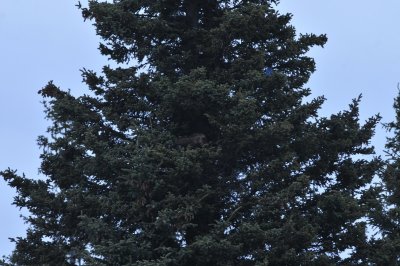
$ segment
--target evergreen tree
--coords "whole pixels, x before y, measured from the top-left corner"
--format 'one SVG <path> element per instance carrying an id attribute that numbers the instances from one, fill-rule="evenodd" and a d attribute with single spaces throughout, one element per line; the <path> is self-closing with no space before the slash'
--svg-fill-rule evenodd
<path id="1" fill-rule="evenodd" d="M 370 261 L 375 265 L 400 265 L 400 161 L 399 157 L 400 147 L 400 93 L 395 100 L 394 108 L 396 111 L 396 121 L 386 124 L 386 128 L 393 133 L 391 137 L 387 138 L 386 149 L 386 154 L 388 158 L 385 164 L 385 169 L 379 174 L 380 180 L 379 185 L 375 187 L 375 197 L 377 200 L 373 206 L 371 214 L 371 223 L 374 227 L 375 234 L 371 240 L 371 247 L 369 252 L 370 256 Z"/>
<path id="2" fill-rule="evenodd" d="M 98 34 L 104 41 L 100 46 L 100 52 L 121 65 L 114 68 L 106 66 L 100 74 L 84 69 L 82 75 L 91 93 L 76 98 L 51 82 L 39 91 L 45 100 L 47 117 L 52 121 L 47 137 L 39 137 L 39 145 L 43 149 L 41 171 L 47 178 L 39 180 L 26 178 L 9 169 L 0 174 L 18 192 L 14 205 L 29 209 L 27 237 L 14 239 L 17 247 L 9 259 L 11 265 L 225 265 L 347 265 L 368 263 L 362 252 L 368 244 L 365 219 L 371 208 L 371 189 L 369 185 L 380 166 L 380 161 L 371 157 L 373 150 L 369 143 L 379 117 L 373 117 L 361 125 L 358 116 L 358 98 L 346 110 L 330 117 L 319 117 L 317 113 L 325 98 L 321 97 L 305 102 L 311 91 L 304 87 L 315 67 L 314 60 L 306 55 L 311 46 L 324 46 L 327 37 L 312 34 L 298 35 L 290 23 L 291 15 L 276 12 L 276 0 L 114 0 L 113 3 L 89 1 L 89 6 L 82 8 L 83 17 L 94 22 Z M 346 258 L 340 254 L 351 249 Z"/>

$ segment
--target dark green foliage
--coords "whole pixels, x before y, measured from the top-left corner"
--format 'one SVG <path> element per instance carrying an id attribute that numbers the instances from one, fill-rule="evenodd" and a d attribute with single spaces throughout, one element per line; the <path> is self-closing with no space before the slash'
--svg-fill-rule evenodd
<path id="1" fill-rule="evenodd" d="M 380 174 L 380 183 L 376 187 L 374 192 L 375 196 L 379 201 L 379 203 L 376 202 L 371 210 L 371 222 L 375 229 L 376 235 L 371 241 L 373 247 L 370 256 L 370 261 L 377 265 L 400 265 L 400 161 L 399 157 L 400 145 L 400 94 L 395 100 L 394 108 L 396 111 L 396 121 L 386 124 L 386 128 L 393 133 L 391 137 L 387 138 L 386 149 L 387 160 L 384 169 Z"/>
<path id="2" fill-rule="evenodd" d="M 354 100 L 347 110 L 327 118 L 319 118 L 317 112 L 324 98 L 305 101 L 310 92 L 304 85 L 315 68 L 314 61 L 304 54 L 314 45 L 322 46 L 326 41 L 326 36 L 298 35 L 289 23 L 291 16 L 279 14 L 274 8 L 275 1 L 159 0 L 117 0 L 112 3 L 90 1 L 89 7 L 82 9 L 84 18 L 94 22 L 99 36 L 105 41 L 100 47 L 101 53 L 120 63 L 129 64 L 113 69 L 105 66 L 101 75 L 83 69 L 83 79 L 93 93 L 76 98 L 50 83 L 40 91 L 46 102 L 47 116 L 53 123 L 49 130 L 50 137 L 39 137 L 39 144 L 43 149 L 41 171 L 48 178 L 39 181 L 19 176 L 12 170 L 2 172 L 3 177 L 19 192 L 14 204 L 26 208 L 32 213 L 27 219 L 31 227 L 26 238 L 16 239 L 17 247 L 9 260 L 16 265 L 76 265 L 80 262 L 86 265 L 136 265 L 140 266 L 205 265 L 350 265 L 368 263 L 362 255 L 368 245 L 365 218 L 373 207 L 375 191 L 368 186 L 381 165 L 380 160 L 372 158 L 373 150 L 369 143 L 379 117 L 374 117 L 360 125 L 358 117 L 358 100 Z M 191 143 L 188 139 L 194 136 L 203 136 L 201 141 Z M 347 259 L 340 255 L 347 249 L 353 250 Z"/>

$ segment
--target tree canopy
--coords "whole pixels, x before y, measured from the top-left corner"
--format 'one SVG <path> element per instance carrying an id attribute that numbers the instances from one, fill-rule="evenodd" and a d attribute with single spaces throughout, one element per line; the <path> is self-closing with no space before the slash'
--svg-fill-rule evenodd
<path id="1" fill-rule="evenodd" d="M 304 86 L 315 69 L 315 61 L 306 54 L 311 47 L 325 45 L 326 35 L 298 34 L 290 23 L 291 15 L 278 13 L 276 6 L 278 1 L 262 0 L 115 0 L 111 3 L 92 0 L 87 7 L 80 7 L 85 20 L 92 21 L 102 41 L 99 52 L 117 63 L 117 67 L 105 66 L 100 74 L 83 68 L 82 75 L 89 93 L 76 97 L 50 82 L 38 92 L 44 97 L 47 118 L 52 122 L 47 135 L 39 137 L 38 142 L 43 151 L 40 170 L 46 179 L 28 178 L 10 169 L 0 173 L 17 192 L 14 205 L 29 209 L 27 237 L 15 238 L 16 249 L 4 264 L 19 265 L 135 265 L 139 266 L 216 265 L 224 266 L 301 265 L 396 265 L 399 243 L 383 237 L 379 240 L 368 235 L 368 224 L 385 229 L 391 237 L 398 233 L 398 216 L 385 213 L 386 204 L 397 204 L 399 191 L 390 171 L 399 167 L 397 162 L 389 168 L 376 156 L 370 142 L 380 117 L 375 115 L 363 123 L 359 121 L 359 97 L 350 104 L 348 109 L 328 117 L 320 117 L 317 113 L 324 101 L 323 97 L 310 99 L 310 90 Z M 388 178 L 381 186 L 374 186 L 371 179 L 386 170 Z M 393 185 L 386 201 L 386 181 Z M 392 249 L 386 253 L 379 252 L 387 243 Z M 398 149 L 395 137 L 387 147 Z"/>

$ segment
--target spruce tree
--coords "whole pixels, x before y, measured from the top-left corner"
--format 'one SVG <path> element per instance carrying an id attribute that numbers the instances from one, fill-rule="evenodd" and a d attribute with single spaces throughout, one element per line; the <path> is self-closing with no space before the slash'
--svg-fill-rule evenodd
<path id="1" fill-rule="evenodd" d="M 378 185 L 374 188 L 375 199 L 370 217 L 374 232 L 371 239 L 371 243 L 369 252 L 370 262 L 374 265 L 400 265 L 400 160 L 399 156 L 400 148 L 400 93 L 395 100 L 394 107 L 396 114 L 396 120 L 385 125 L 388 130 L 393 135 L 388 137 L 385 150 L 387 159 L 383 171 L 380 172 Z"/>
<path id="2" fill-rule="evenodd" d="M 83 17 L 93 22 L 97 32 L 103 41 L 100 45 L 101 53 L 117 63 L 118 67 L 105 66 L 101 74 L 84 69 L 82 75 L 90 93 L 76 98 L 51 82 L 38 92 L 44 97 L 47 116 L 52 122 L 47 135 L 39 137 L 39 145 L 43 150 L 40 171 L 47 177 L 40 180 L 19 175 L 13 170 L 2 171 L 1 175 L 17 192 L 14 205 L 29 209 L 27 237 L 15 238 L 16 248 L 8 261 L 13 265 L 135 265 L 139 266 L 208 265 L 349 265 L 367 263 L 362 252 L 368 244 L 365 218 L 371 209 L 369 184 L 380 166 L 380 160 L 371 157 L 374 151 L 370 141 L 380 117 L 372 117 L 362 124 L 358 119 L 358 98 L 350 104 L 349 109 L 329 117 L 319 117 L 318 112 L 325 98 L 320 97 L 307 101 L 310 91 L 305 85 L 315 68 L 314 60 L 306 55 L 312 46 L 323 46 L 327 40 L 324 35 L 298 34 L 290 23 L 291 15 L 276 11 L 277 0 L 115 0 L 111 3 L 92 0 L 87 7 L 81 7 Z"/>

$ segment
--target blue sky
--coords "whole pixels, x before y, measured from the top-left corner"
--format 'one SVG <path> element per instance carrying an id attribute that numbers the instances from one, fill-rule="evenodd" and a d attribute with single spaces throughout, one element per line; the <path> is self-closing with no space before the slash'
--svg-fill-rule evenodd
<path id="1" fill-rule="evenodd" d="M 36 145 L 37 136 L 45 133 L 48 123 L 44 118 L 43 109 L 37 91 L 51 79 L 64 89 L 71 89 L 73 94 L 82 94 L 86 89 L 82 84 L 79 69 L 83 68 L 99 70 L 103 64 L 108 64 L 107 59 L 99 55 L 97 47 L 99 41 L 90 22 L 84 22 L 74 4 L 78 1 L 64 0 L 0 0 L 0 35 L 2 40 L 0 44 L 0 170 L 9 167 L 34 178 L 38 176 L 39 159 L 40 151 Z M 282 0 L 279 9 L 283 12 L 294 13 L 293 22 L 299 33 L 327 33 L 329 40 L 324 49 L 316 48 L 309 53 L 317 61 L 317 68 L 308 85 L 313 90 L 313 96 L 325 95 L 328 99 L 320 113 L 326 115 L 345 109 L 352 99 L 362 93 L 361 116 L 363 120 L 379 112 L 387 122 L 394 118 L 392 104 L 397 92 L 397 84 L 400 80 L 400 45 L 399 22 L 400 0 L 387 0 L 380 2 L 368 0 L 336 1 L 306 0 Z M 25 226 L 19 217 L 20 213 L 11 203 L 15 193 L 0 179 L 0 210 L 2 214 L 0 221 L 0 255 L 7 254 L 12 250 L 13 245 L 9 243 L 8 237 L 24 236 Z M 378 129 L 374 142 L 378 151 L 382 150 L 386 134 L 384 130 Z"/>

